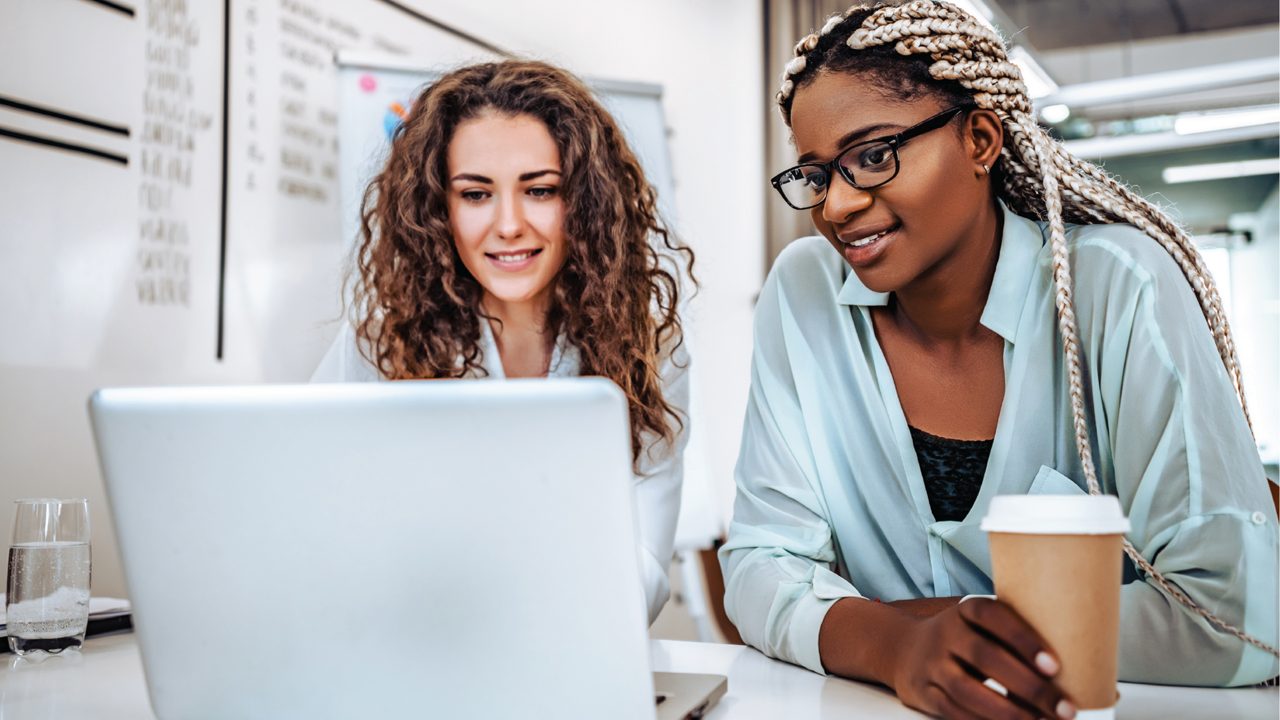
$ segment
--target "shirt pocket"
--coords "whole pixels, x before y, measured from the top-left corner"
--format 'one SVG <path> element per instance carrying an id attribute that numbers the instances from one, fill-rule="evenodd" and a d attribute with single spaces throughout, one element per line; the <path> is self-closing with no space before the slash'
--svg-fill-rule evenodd
<path id="1" fill-rule="evenodd" d="M 1032 495 L 1044 494 L 1051 495 L 1080 495 L 1088 493 L 1068 477 L 1048 466 L 1042 465 L 1029 488 L 1027 494 Z"/>

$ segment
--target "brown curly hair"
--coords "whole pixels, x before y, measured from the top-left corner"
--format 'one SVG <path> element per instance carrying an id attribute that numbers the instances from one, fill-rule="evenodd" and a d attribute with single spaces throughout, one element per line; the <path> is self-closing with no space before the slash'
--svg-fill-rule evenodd
<path id="1" fill-rule="evenodd" d="M 482 288 L 462 263 L 451 235 L 447 197 L 447 148 L 458 125 L 485 112 L 537 118 L 548 128 L 561 157 L 567 257 L 554 282 L 547 322 L 579 350 L 582 375 L 602 376 L 616 383 L 628 398 L 633 459 L 638 461 L 646 431 L 669 443 L 685 422 L 664 398 L 660 365 L 684 340 L 678 312 L 681 270 L 692 275 L 693 251 L 673 238 L 658 214 L 656 196 L 617 124 L 585 84 L 566 71 L 537 61 L 510 60 L 467 66 L 449 73 L 424 89 L 392 140 L 388 162 L 366 189 L 362 205 L 361 239 L 355 258 L 352 312 L 360 352 L 388 379 L 439 379 L 484 374 L 479 350 Z"/>

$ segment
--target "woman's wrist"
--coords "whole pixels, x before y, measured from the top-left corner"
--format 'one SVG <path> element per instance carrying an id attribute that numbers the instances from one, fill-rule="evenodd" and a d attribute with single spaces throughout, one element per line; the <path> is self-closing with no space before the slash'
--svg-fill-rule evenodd
<path id="1" fill-rule="evenodd" d="M 904 637 L 922 621 L 907 611 L 878 601 L 850 597 L 837 601 L 828 611 L 819 632 L 819 654 L 824 667 L 828 673 L 859 680 L 874 682 L 893 688 L 901 649 L 904 645 Z"/>
<path id="2" fill-rule="evenodd" d="M 923 598 L 893 601 L 888 604 L 898 609 L 903 610 L 917 618 L 927 618 L 952 607 L 959 603 L 976 596 L 966 596 L 962 597 L 954 596 L 953 597 Z M 985 598 L 994 596 L 981 596 Z"/>

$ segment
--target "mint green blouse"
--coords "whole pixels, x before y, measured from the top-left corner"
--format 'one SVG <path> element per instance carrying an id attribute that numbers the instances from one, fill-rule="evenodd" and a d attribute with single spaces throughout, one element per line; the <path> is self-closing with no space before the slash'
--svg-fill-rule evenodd
<path id="1" fill-rule="evenodd" d="M 737 495 L 728 541 L 719 554 L 726 578 L 725 608 L 746 641 L 769 655 L 824 673 L 818 651 L 818 631 L 828 609 L 841 597 L 860 596 L 885 600 L 992 593 L 988 543 L 978 524 L 995 494 L 1084 493 L 1085 483 L 1074 444 L 1067 382 L 1056 324 L 1047 228 L 1004 209 L 1003 235 L 994 278 L 981 323 L 1004 339 L 1005 392 L 990 458 L 976 503 L 963 521 L 934 521 L 892 375 L 873 331 L 869 308 L 886 304 L 889 296 L 867 289 L 824 238 L 801 238 L 783 251 L 763 288 L 756 312 L 752 379 L 736 479 Z M 1271 644 L 1278 644 L 1277 524 L 1255 445 L 1191 288 L 1174 261 L 1156 242 L 1129 225 L 1068 226 L 1095 460 L 1104 492 L 1117 495 L 1133 526 L 1128 538 L 1166 577 L 1215 614 Z M 1212 627 L 1140 575 L 1126 558 L 1121 604 L 1120 673 L 1121 680 L 1200 685 L 1241 685 L 1277 675 L 1277 658 Z"/>

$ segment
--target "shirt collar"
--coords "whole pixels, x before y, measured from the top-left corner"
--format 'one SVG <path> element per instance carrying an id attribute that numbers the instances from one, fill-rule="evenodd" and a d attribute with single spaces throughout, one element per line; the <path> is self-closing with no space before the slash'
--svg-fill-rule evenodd
<path id="1" fill-rule="evenodd" d="M 1007 341 L 1012 342 L 1018 327 L 1038 255 L 1044 244 L 1044 239 L 1040 224 L 1015 214 L 1007 208 L 1003 202 L 998 201 L 1003 217 L 1003 233 L 996 268 L 988 298 L 980 322 Z M 888 304 L 889 294 L 871 290 L 862 283 L 855 272 L 845 266 L 846 279 L 836 299 L 839 304 L 857 306 L 883 306 Z"/>

